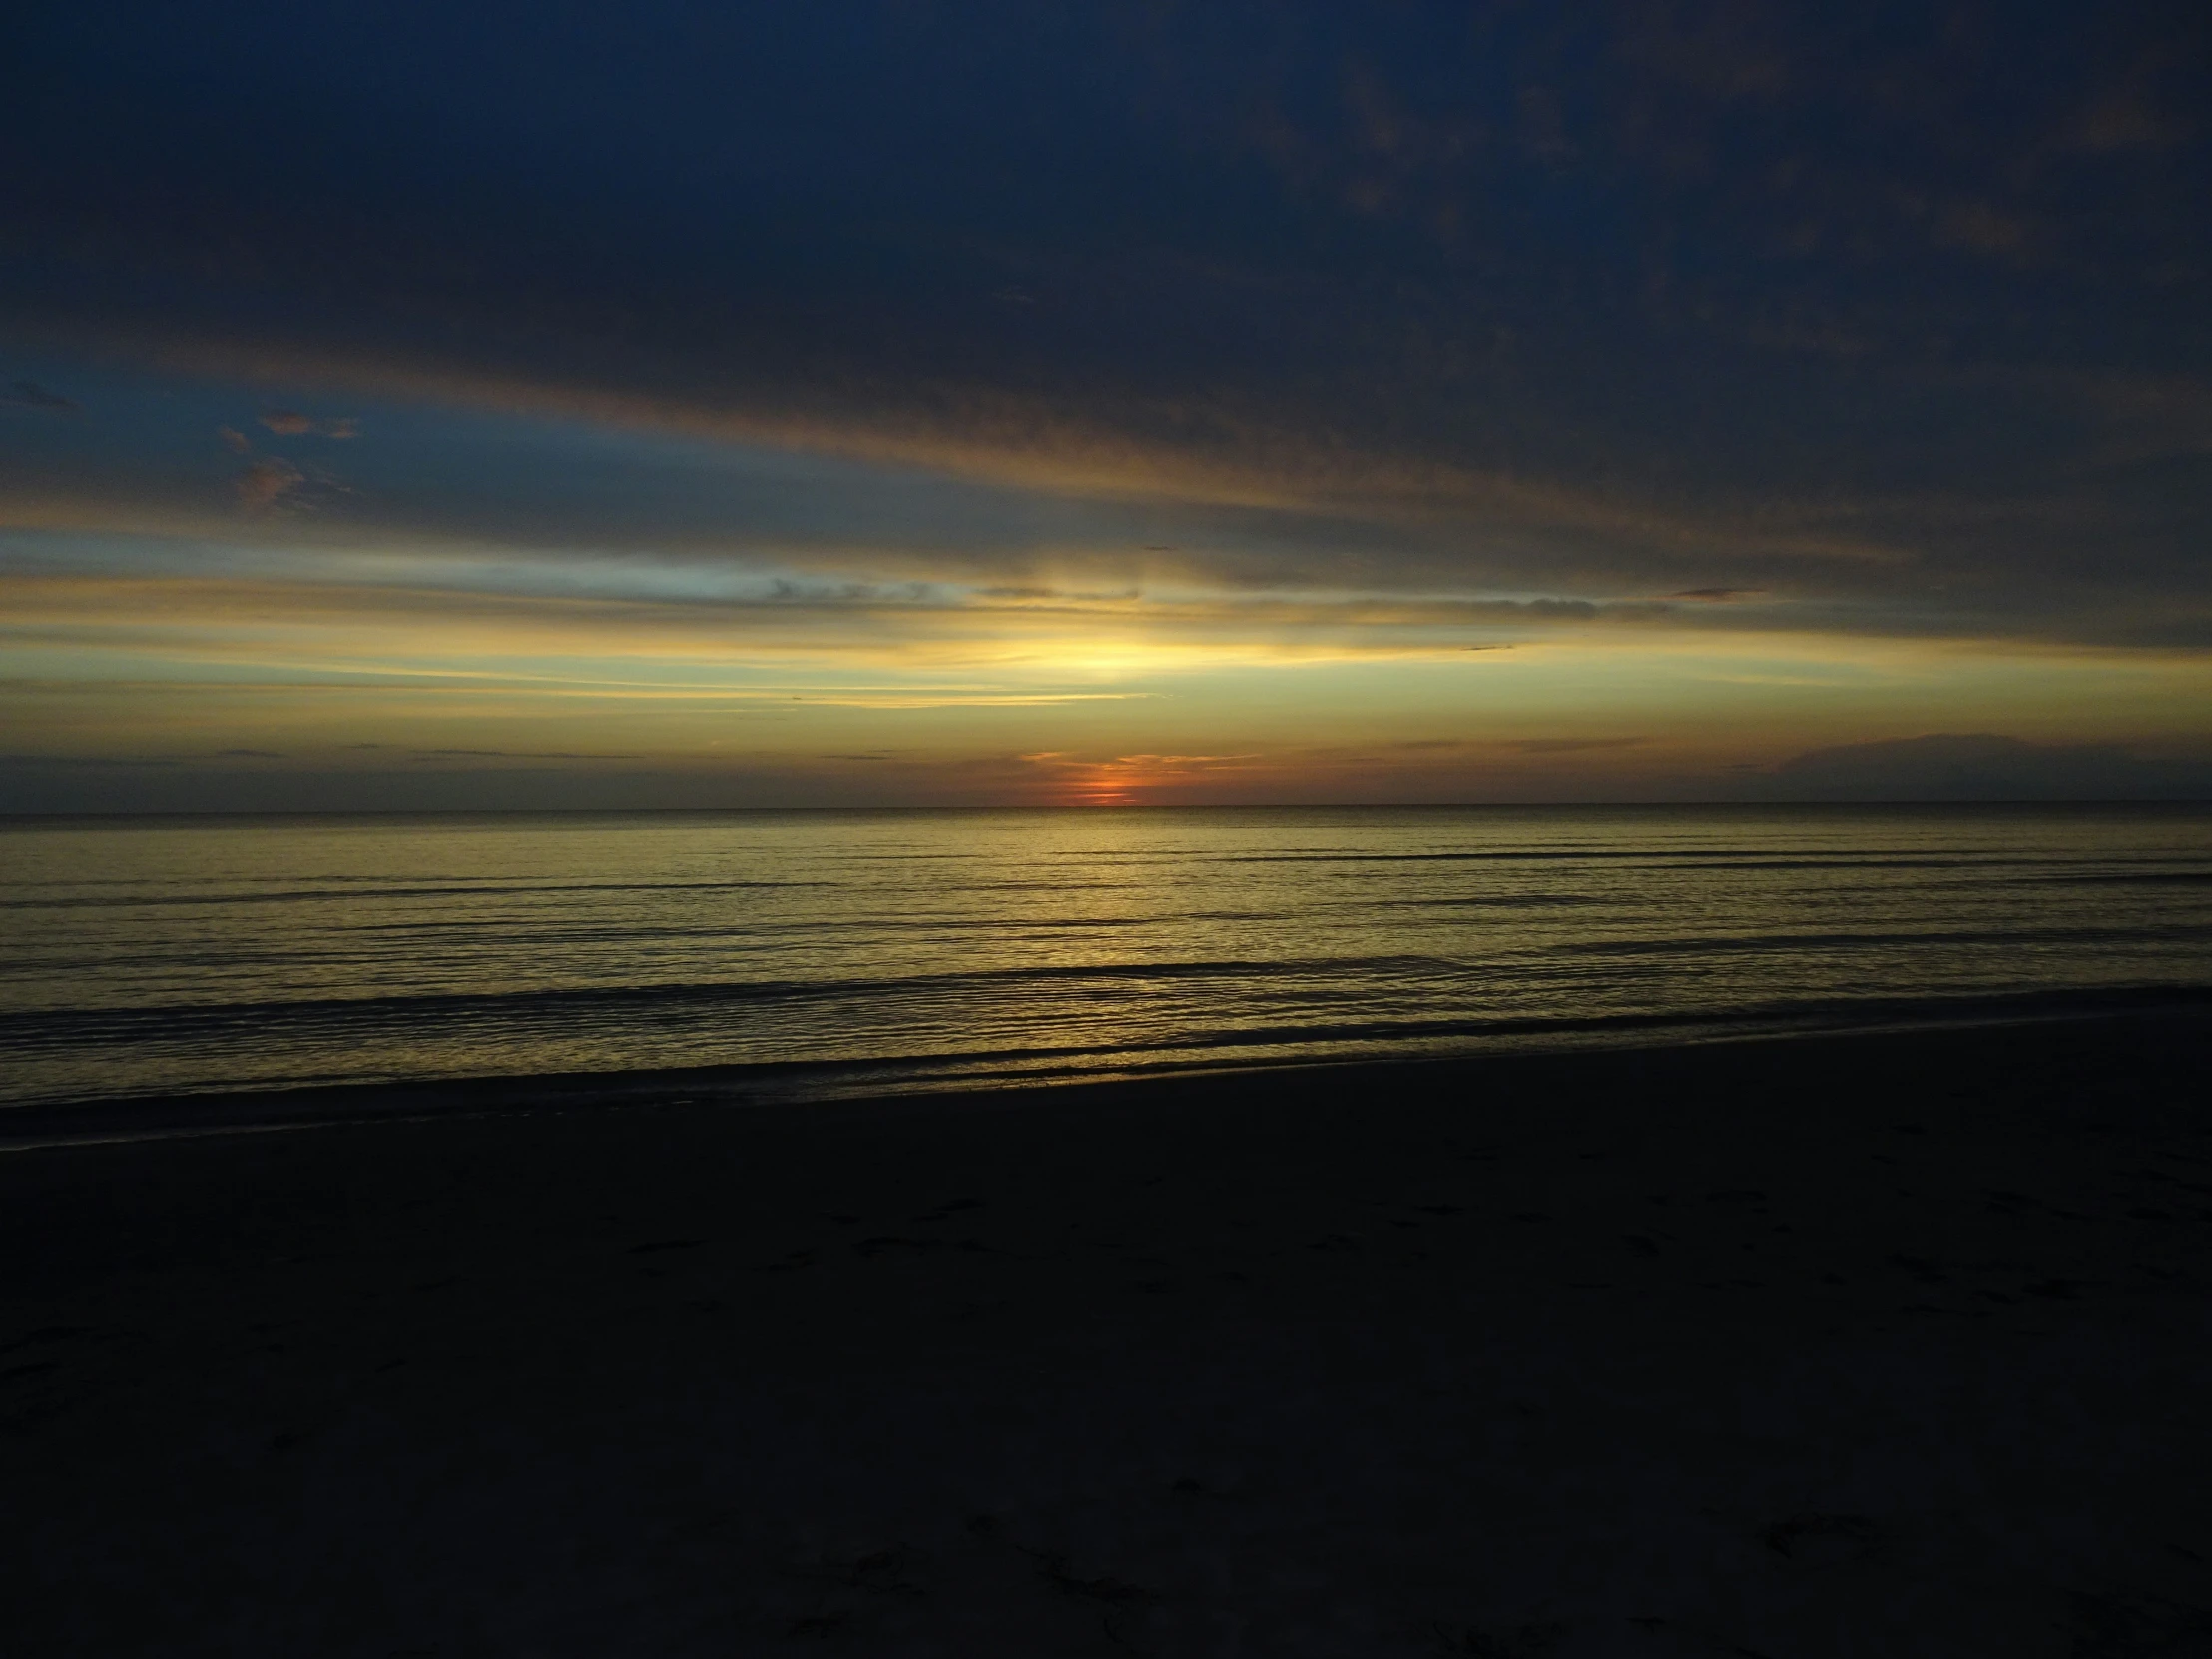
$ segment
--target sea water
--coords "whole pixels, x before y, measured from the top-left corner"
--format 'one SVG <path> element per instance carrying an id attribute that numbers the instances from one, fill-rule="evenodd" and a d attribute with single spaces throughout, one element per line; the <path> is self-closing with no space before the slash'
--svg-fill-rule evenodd
<path id="1" fill-rule="evenodd" d="M 712 1068 L 737 1093 L 831 1095 L 1210 1068 L 2073 1012 L 2191 999 L 2212 988 L 2212 807 L 1745 807 L 1048 810 L 35 820 L 0 822 L 0 1104 L 20 1106 L 312 1085 Z"/>

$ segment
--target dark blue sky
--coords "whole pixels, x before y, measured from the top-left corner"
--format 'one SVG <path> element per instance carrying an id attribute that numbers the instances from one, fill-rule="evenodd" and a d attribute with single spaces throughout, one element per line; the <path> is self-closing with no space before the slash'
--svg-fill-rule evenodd
<path id="1" fill-rule="evenodd" d="M 1040 405 L 1062 422 L 1230 451 L 1289 439 L 1563 480 L 1628 497 L 1858 504 L 1902 493 L 2025 501 L 2071 466 L 2070 491 L 2121 513 L 2144 490 L 2201 508 L 2212 231 L 2205 13 L 2187 5 L 1317 6 L 1278 4 L 289 7 L 34 7 L 13 50 L 4 297 L 20 322 L 440 361 L 454 370 L 620 389 L 715 407 L 981 421 L 974 400 Z"/>

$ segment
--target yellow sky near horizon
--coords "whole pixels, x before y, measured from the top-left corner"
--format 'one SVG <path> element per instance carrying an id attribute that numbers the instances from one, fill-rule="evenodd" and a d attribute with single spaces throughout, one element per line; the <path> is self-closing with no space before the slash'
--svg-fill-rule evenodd
<path id="1" fill-rule="evenodd" d="M 738 602 L 470 591 L 310 580 L 41 574 L 7 577 L 0 665 L 10 684 L 5 749 L 18 763 L 452 775 L 546 769 L 724 781 L 765 774 L 777 790 L 860 799 L 1095 804 L 1210 800 L 1626 798 L 1706 793 L 1811 749 L 1947 733 L 1996 733 L 2042 746 L 2123 743 L 2144 756 L 2199 759 L 2212 712 L 2212 665 L 2190 652 L 1759 629 L 1710 607 L 1596 609 L 1566 619 L 1468 600 L 1243 592 L 827 594 Z"/>

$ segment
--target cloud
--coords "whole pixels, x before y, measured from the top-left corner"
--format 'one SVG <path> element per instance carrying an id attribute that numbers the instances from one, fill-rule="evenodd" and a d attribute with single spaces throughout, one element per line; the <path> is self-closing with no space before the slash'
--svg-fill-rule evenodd
<path id="1" fill-rule="evenodd" d="M 252 454 L 252 442 L 243 432 L 226 425 L 217 427 L 218 434 L 225 445 L 235 453 L 243 456 Z"/>
<path id="2" fill-rule="evenodd" d="M 79 405 L 69 398 L 29 380 L 17 380 L 12 383 L 6 392 L 0 392 L 0 406 L 29 409 L 58 414 L 73 414 L 81 412 Z"/>
<path id="3" fill-rule="evenodd" d="M 318 435 L 336 439 L 350 439 L 359 436 L 359 423 L 355 417 L 319 419 L 294 410 L 276 409 L 265 411 L 260 417 L 260 422 L 272 432 L 284 436 Z"/>
<path id="4" fill-rule="evenodd" d="M 238 476 L 234 486 L 241 505 L 250 512 L 265 512 L 275 507 L 288 494 L 296 490 L 306 482 L 306 474 L 294 464 L 280 457 L 271 456 L 257 460 Z"/>
<path id="5" fill-rule="evenodd" d="M 411 755 L 427 758 L 481 758 L 575 760 L 636 760 L 646 758 L 640 753 L 608 753 L 516 751 L 474 748 L 412 749 Z"/>
<path id="6" fill-rule="evenodd" d="M 353 492 L 331 474 L 319 468 L 303 468 L 281 456 L 269 455 L 258 458 L 233 480 L 239 504 L 252 516 L 276 511 L 292 513 L 316 511 Z"/>
<path id="7" fill-rule="evenodd" d="M 0 753 L 0 764 L 10 768 L 33 769 L 53 768 L 76 769 L 128 769 L 177 767 L 181 764 L 180 758 L 159 756 L 113 756 L 80 754 Z"/>
<path id="8" fill-rule="evenodd" d="M 881 512 L 883 546 L 1022 587 L 1067 570 L 1066 502 L 1124 509 L 1125 551 L 1167 551 L 1226 585 L 1653 595 L 1720 608 L 1766 589 L 1853 606 L 1864 624 L 1979 634 L 2155 632 L 2204 590 L 2205 450 L 2121 445 L 2091 387 L 2149 364 L 2204 378 L 2205 174 L 2202 31 L 2178 7 L 2030 8 L 2004 26 L 1865 27 L 1838 8 L 1600 1 L 1582 8 L 1269 5 L 1224 28 L 1206 7 L 942 8 L 873 0 L 797 16 L 779 53 L 757 51 L 741 8 L 702 12 L 655 0 L 532 38 L 534 76 L 487 77 L 469 8 L 432 8 L 403 45 L 318 16 L 268 30 L 248 8 L 194 21 L 125 0 L 126 27 L 56 33 L 39 86 L 0 114 L 27 181 L 1 208 L 0 311 L 91 351 L 221 367 L 278 440 L 349 437 L 355 396 L 575 423 L 662 442 L 625 480 L 543 452 L 526 469 L 488 428 L 381 490 L 374 530 L 577 550 L 860 544 L 833 486 L 768 523 L 679 478 L 678 452 L 767 442 L 991 483 L 1025 496 L 987 527 Z M 64 146 L 48 139 L 87 97 L 117 113 Z M 587 164 L 565 111 L 604 110 Z M 195 76 L 144 79 L 138 58 L 196 63 Z M 264 507 L 300 492 L 265 475 Z"/>
<path id="9" fill-rule="evenodd" d="M 1785 798 L 1882 800 L 2212 799 L 2212 763 L 2141 758 L 2118 744 L 2040 744 L 2011 736 L 1980 734 L 1934 734 L 1817 749 L 1794 756 L 1770 769 Z"/>
<path id="10" fill-rule="evenodd" d="M 214 752 L 220 758 L 282 759 L 286 758 L 279 752 L 249 748 L 231 748 Z"/>
<path id="11" fill-rule="evenodd" d="M 2070 136 L 2076 147 L 2098 155 L 2140 150 L 2167 150 L 2188 142 L 2194 130 L 2194 123 L 2164 107 L 2155 84 L 2157 64 L 2155 56 L 2105 86 L 2081 112 Z"/>
<path id="12" fill-rule="evenodd" d="M 1503 746 L 1527 754 L 1559 754 L 1640 746 L 1649 740 L 1642 737 L 1620 737 L 1616 738 L 1540 738 L 1507 741 Z"/>
<path id="13" fill-rule="evenodd" d="M 904 585 L 830 584 L 787 594 L 756 578 L 739 587 L 672 593 L 649 579 L 634 589 L 575 590 L 549 571 L 542 589 L 511 577 L 503 588 L 469 582 L 475 572 L 424 560 L 358 569 L 354 580 L 284 561 L 271 577 L 34 570 L 0 574 L 11 629 L 231 631 L 244 623 L 341 630 L 357 641 L 376 635 L 465 658 L 488 651 L 621 651 L 725 663 L 737 641 L 749 650 L 868 655 L 894 646 L 916 661 L 934 650 L 1042 653 L 1044 660 L 1120 655 L 1163 659 L 1183 650 L 1275 657 L 1451 657 L 1507 647 L 1467 636 L 1506 631 L 1523 640 L 1664 631 L 1666 613 L 1642 604 L 1196 591 L 1136 599 L 1116 595 L 1044 605 L 982 601 L 950 584 L 913 595 Z"/>
<path id="14" fill-rule="evenodd" d="M 1950 204 L 1935 215 L 1931 235 L 1937 244 L 1992 256 L 2018 255 L 2030 243 L 2032 228 L 2018 216 L 2006 213 L 1988 203 L 1979 201 Z"/>

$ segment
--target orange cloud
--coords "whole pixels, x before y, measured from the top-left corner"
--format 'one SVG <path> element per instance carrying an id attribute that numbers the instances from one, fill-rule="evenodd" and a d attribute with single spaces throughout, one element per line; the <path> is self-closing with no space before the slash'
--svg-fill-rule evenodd
<path id="1" fill-rule="evenodd" d="M 286 494 L 302 485 L 307 477 L 298 467 L 280 457 L 264 457 L 247 468 L 235 482 L 240 503 L 250 512 L 266 511 L 276 506 Z"/>
<path id="2" fill-rule="evenodd" d="M 350 417 L 319 419 L 294 410 L 273 409 L 264 412 L 260 417 L 261 424 L 274 433 L 287 436 L 318 435 L 335 439 L 350 439 L 359 436 L 359 425 L 357 419 Z"/>

